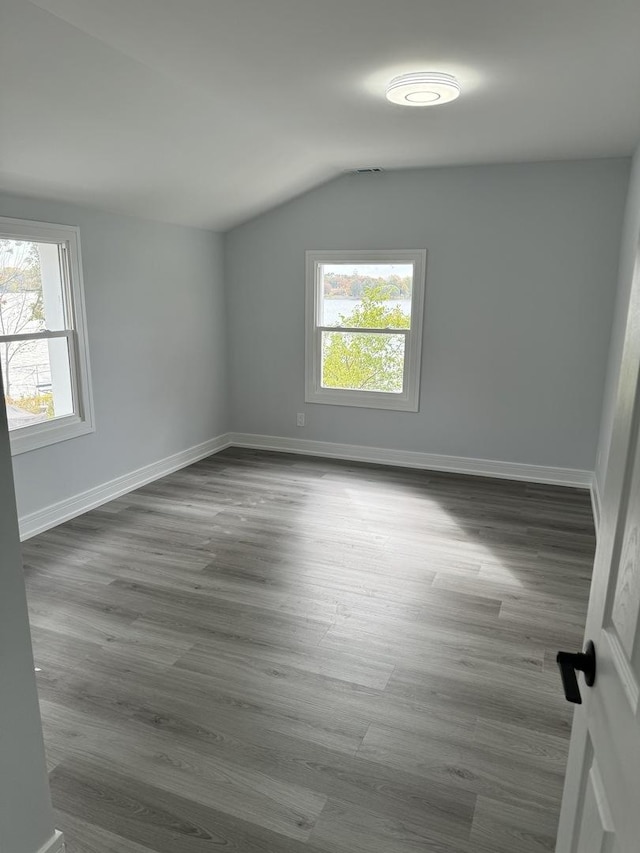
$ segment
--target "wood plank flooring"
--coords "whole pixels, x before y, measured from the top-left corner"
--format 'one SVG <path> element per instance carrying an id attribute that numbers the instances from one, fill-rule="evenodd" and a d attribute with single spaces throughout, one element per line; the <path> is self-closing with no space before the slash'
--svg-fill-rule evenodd
<path id="1" fill-rule="evenodd" d="M 558 648 L 580 649 L 595 545 L 588 494 L 577 490 L 229 449 L 24 543 L 24 558 L 39 689 L 54 806 L 70 853 L 340 853 L 537 853 L 553 850 L 573 706 L 565 703 L 554 660 Z"/>

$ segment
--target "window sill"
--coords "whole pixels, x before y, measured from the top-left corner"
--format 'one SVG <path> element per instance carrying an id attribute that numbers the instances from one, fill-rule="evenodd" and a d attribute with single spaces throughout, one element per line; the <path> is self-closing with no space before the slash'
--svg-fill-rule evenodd
<path id="1" fill-rule="evenodd" d="M 92 423 L 73 416 L 17 430 L 10 432 L 10 443 L 12 456 L 39 449 L 74 438 L 94 432 L 95 428 Z"/>
<path id="2" fill-rule="evenodd" d="M 397 411 L 419 412 L 419 402 L 417 396 L 413 398 L 404 394 L 392 394 L 380 392 L 367 392 L 331 390 L 324 390 L 320 391 L 307 391 L 304 402 L 322 404 Z"/>

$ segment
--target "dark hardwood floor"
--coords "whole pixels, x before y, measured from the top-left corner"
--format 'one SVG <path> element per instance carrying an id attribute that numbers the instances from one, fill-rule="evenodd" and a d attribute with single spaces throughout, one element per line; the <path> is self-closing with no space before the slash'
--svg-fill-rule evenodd
<path id="1" fill-rule="evenodd" d="M 564 700 L 555 663 L 556 650 L 581 647 L 594 545 L 589 495 L 577 490 L 230 449 L 110 503 L 23 544 L 38 683 L 54 804 L 70 853 L 268 853 L 535 853 L 553 850 L 572 710 Z"/>

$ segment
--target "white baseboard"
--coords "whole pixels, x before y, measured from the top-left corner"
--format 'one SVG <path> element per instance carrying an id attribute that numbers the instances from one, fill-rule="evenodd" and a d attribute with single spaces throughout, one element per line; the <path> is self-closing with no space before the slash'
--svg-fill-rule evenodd
<path id="1" fill-rule="evenodd" d="M 597 536 L 600 523 L 601 513 L 601 503 L 600 490 L 597 477 L 594 473 L 590 489 L 591 502 L 594 520 L 595 531 Z"/>
<path id="2" fill-rule="evenodd" d="M 238 433 L 227 433 L 117 478 L 20 518 L 20 536 L 25 540 L 160 478 L 231 446 L 259 449 L 387 465 L 440 471 L 590 489 L 596 526 L 599 518 L 599 497 L 593 474 L 589 471 L 441 455 L 436 454 L 280 437 Z"/>
<path id="3" fill-rule="evenodd" d="M 594 479 L 591 471 L 443 455 L 420 452 L 342 444 L 283 437 L 236 433 L 230 433 L 230 445 L 235 446 L 374 463 L 386 465 L 433 470 L 539 483 L 569 486 L 589 490 Z"/>
<path id="4" fill-rule="evenodd" d="M 20 536 L 23 541 L 142 486 L 194 463 L 199 460 L 223 450 L 231 444 L 230 435 L 224 434 L 121 476 L 91 489 L 27 515 L 22 516 L 19 520 Z"/>
<path id="5" fill-rule="evenodd" d="M 59 830 L 55 830 L 53 837 L 43 845 L 37 853 L 64 853 L 65 849 L 64 839 L 63 835 Z"/>

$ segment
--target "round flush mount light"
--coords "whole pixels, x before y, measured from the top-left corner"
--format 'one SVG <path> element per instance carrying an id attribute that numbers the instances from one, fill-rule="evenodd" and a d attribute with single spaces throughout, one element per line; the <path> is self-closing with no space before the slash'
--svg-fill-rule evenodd
<path id="1" fill-rule="evenodd" d="M 386 90 L 386 97 L 390 102 L 406 106 L 419 107 L 439 105 L 450 102 L 459 97 L 461 91 L 459 83 L 453 75 L 439 72 L 412 72 L 395 77 L 389 83 Z"/>

